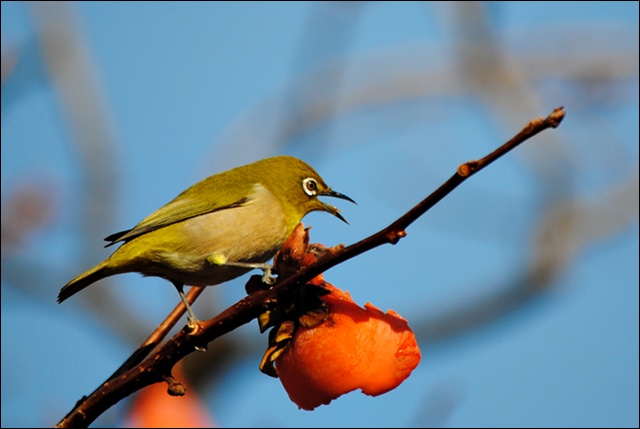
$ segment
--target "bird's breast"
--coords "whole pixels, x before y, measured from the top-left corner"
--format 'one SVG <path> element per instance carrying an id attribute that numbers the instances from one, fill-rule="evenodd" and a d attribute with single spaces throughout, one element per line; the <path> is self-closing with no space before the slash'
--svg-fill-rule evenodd
<path id="1" fill-rule="evenodd" d="M 189 252 L 195 254 L 197 259 L 206 258 L 212 254 L 221 254 L 229 261 L 242 262 L 263 262 L 271 258 L 282 245 L 290 233 L 285 214 L 279 201 L 264 187 L 257 185 L 254 192 L 246 203 L 241 206 L 217 211 L 192 218 L 180 223 L 180 228 L 190 248 Z"/>
<path id="2" fill-rule="evenodd" d="M 176 280 L 188 285 L 198 285 L 203 286 L 217 284 L 242 275 L 249 270 L 234 267 L 213 265 L 206 259 L 213 255 L 217 260 L 221 257 L 232 262 L 267 262 L 283 244 L 295 225 L 290 221 L 277 198 L 263 186 L 255 185 L 253 193 L 245 204 L 240 206 L 216 211 L 198 216 L 152 231 L 124 244 L 113 257 L 121 251 L 131 257 L 134 250 L 138 254 L 135 271 L 141 272 L 145 275 L 160 276 Z"/>

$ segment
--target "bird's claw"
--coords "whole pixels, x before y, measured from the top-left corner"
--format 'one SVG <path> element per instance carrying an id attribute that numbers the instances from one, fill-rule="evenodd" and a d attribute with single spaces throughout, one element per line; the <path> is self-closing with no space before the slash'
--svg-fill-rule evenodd
<path id="1" fill-rule="evenodd" d="M 272 276 L 272 271 L 273 267 L 272 265 L 264 264 L 266 265 L 260 268 L 263 270 L 262 282 L 266 284 L 271 285 L 275 283 L 276 279 L 276 278 Z"/>

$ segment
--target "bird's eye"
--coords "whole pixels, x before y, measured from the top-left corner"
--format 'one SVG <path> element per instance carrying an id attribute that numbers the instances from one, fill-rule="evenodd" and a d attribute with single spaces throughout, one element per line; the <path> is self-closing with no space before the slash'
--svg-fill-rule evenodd
<path id="1" fill-rule="evenodd" d="M 318 189 L 318 185 L 316 180 L 312 178 L 307 178 L 302 181 L 302 186 L 306 194 L 310 196 L 316 196 L 317 194 Z"/>

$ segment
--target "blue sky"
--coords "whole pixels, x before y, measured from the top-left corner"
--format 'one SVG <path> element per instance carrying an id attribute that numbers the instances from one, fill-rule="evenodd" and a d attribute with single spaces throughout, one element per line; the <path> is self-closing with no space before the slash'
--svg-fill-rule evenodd
<path id="1" fill-rule="evenodd" d="M 328 281 L 350 292 L 356 301 L 399 312 L 418 333 L 424 358 L 414 373 L 396 390 L 372 399 L 355 391 L 311 412 L 299 411 L 278 382 L 256 370 L 267 340 L 253 323 L 229 334 L 243 351 L 200 391 L 221 426 L 330 427 L 341 426 L 638 426 L 638 3 L 615 2 L 537 2 L 487 3 L 479 11 L 456 4 L 392 2 L 356 4 L 236 2 L 70 3 L 70 20 L 55 21 L 60 10 L 2 1 L 3 88 L 2 93 L 2 426 L 51 426 L 107 378 L 177 302 L 175 291 L 165 281 L 128 274 L 95 285 L 59 306 L 54 300 L 62 284 L 109 255 L 100 238 L 130 227 L 196 181 L 218 171 L 281 152 L 297 156 L 312 164 L 333 188 L 357 200 L 358 206 L 336 201 L 350 226 L 317 212 L 306 217 L 313 242 L 350 244 L 384 227 L 451 176 L 460 163 L 488 154 L 532 119 L 565 105 L 568 116 L 558 130 L 548 130 L 468 181 L 408 229 L 408 236 L 396 245 L 379 248 L 326 272 Z M 551 278 L 511 311 L 488 306 L 489 321 L 458 329 L 494 297 L 509 296 L 532 267 Z M 4 233 L 17 230 L 8 203 L 22 193 L 35 196 L 45 220 L 15 246 Z M 217 312 L 243 297 L 243 280 L 207 290 L 194 308 L 200 317 Z M 58 29 L 75 57 L 64 57 L 54 73 L 36 36 L 44 28 Z M 96 422 L 96 426 L 119 425 L 126 410 L 126 401 Z M 5 65 L 16 59 L 11 76 L 4 82 Z M 503 52 L 499 63 L 490 46 Z"/>

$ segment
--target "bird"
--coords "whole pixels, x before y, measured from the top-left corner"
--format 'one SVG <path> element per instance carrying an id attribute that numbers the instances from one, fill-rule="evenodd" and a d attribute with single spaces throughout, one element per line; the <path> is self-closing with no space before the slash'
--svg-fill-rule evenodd
<path id="1" fill-rule="evenodd" d="M 317 199 L 323 196 L 339 198 L 355 203 L 351 198 L 331 189 L 314 169 L 298 158 L 282 155 L 264 159 L 210 176 L 184 190 L 172 200 L 145 218 L 131 229 L 115 233 L 105 238 L 106 247 L 122 243 L 108 258 L 70 281 L 60 290 L 57 300 L 59 304 L 98 280 L 114 275 L 133 272 L 166 279 L 175 286 L 187 310 L 189 326 L 198 321 L 184 294 L 184 286 L 212 286 L 231 280 L 257 268 L 264 271 L 264 279 L 268 278 L 270 267 L 266 262 L 272 258 L 305 215 L 313 211 L 326 211 L 348 224 L 337 208 Z"/>

